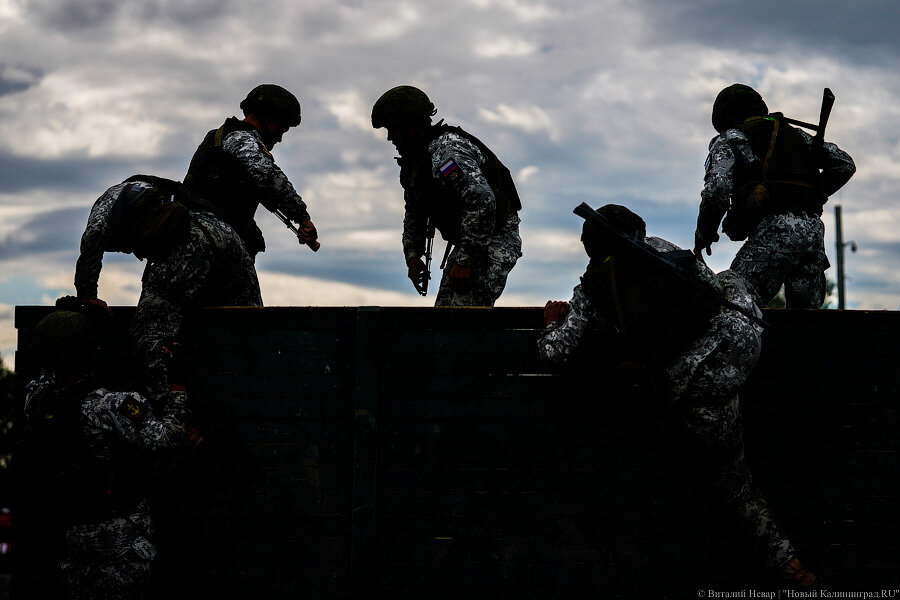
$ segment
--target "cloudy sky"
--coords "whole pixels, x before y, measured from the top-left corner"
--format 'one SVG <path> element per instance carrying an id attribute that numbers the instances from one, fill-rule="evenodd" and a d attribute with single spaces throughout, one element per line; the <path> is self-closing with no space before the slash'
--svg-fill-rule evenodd
<path id="1" fill-rule="evenodd" d="M 831 87 L 837 98 L 827 136 L 856 158 L 858 173 L 826 206 L 827 248 L 834 265 L 834 204 L 843 206 L 845 238 L 858 242 L 859 252 L 847 257 L 849 307 L 897 309 L 900 305 L 898 181 L 900 177 L 900 48 L 896 31 L 896 2 L 890 1 L 528 0 L 407 1 L 403 0 L 0 0 L 0 352 L 10 364 L 16 340 L 12 322 L 14 305 L 46 304 L 73 290 L 72 277 L 80 237 L 92 202 L 108 187 L 137 172 L 182 179 L 192 153 L 206 132 L 239 111 L 238 103 L 256 83 L 277 83 L 295 92 L 303 106 L 303 121 L 275 150 L 276 159 L 307 202 L 323 243 L 319 254 L 301 247 L 274 217 L 261 209 L 256 217 L 269 243 L 257 264 L 267 305 L 426 305 L 406 279 L 400 243 L 402 204 L 393 147 L 369 123 L 371 105 L 385 89 L 401 84 L 419 85 L 431 96 L 441 117 L 480 136 L 514 172 L 523 201 L 524 253 L 498 305 L 539 305 L 549 298 L 567 299 L 586 261 L 577 239 L 581 220 L 570 213 L 577 204 L 625 203 L 644 216 L 650 232 L 690 248 L 711 125 L 711 104 L 720 88 L 739 81 L 762 92 L 770 108 L 805 121 L 816 121 L 823 87 Z M 134 304 L 139 296 L 142 264 L 130 256 L 108 255 L 99 294 L 111 304 Z M 717 270 L 728 267 L 738 245 L 722 241 L 708 262 Z"/>

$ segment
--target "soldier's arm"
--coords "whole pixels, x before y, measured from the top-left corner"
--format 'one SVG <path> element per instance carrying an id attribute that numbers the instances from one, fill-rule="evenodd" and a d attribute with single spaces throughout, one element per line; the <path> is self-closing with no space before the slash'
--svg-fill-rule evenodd
<path id="1" fill-rule="evenodd" d="M 711 142 L 705 167 L 704 186 L 701 192 L 701 200 L 695 235 L 695 250 L 708 247 L 719 239 L 718 231 L 721 220 L 729 208 L 733 187 L 733 180 L 735 164 L 735 157 L 731 142 L 726 134 L 736 130 L 730 130 L 724 134 L 718 136 Z"/>
<path id="2" fill-rule="evenodd" d="M 239 130 L 229 134 L 223 142 L 223 149 L 227 155 L 232 156 L 242 168 L 247 181 L 255 185 L 261 204 L 270 211 L 279 210 L 294 222 L 301 223 L 310 220 L 306 205 L 284 173 L 276 164 L 272 155 L 255 132 Z"/>
<path id="3" fill-rule="evenodd" d="M 574 288 L 572 297 L 565 317 L 546 326 L 538 340 L 538 350 L 542 359 L 558 363 L 565 363 L 573 356 L 591 325 L 600 322 L 592 305 L 579 284 Z"/>
<path id="4" fill-rule="evenodd" d="M 100 418 L 111 426 L 126 443 L 136 447 L 148 450 L 159 450 L 177 447 L 182 441 L 186 427 L 185 423 L 187 416 L 186 393 L 182 391 L 172 391 L 165 406 L 161 407 L 162 413 L 160 417 L 155 416 L 149 402 L 139 394 L 132 392 L 107 392 L 102 400 L 103 410 Z"/>
<path id="5" fill-rule="evenodd" d="M 817 166 L 822 170 L 822 179 L 825 195 L 830 196 L 846 184 L 856 171 L 855 163 L 848 153 L 842 150 L 835 143 L 824 142 L 820 153 L 815 158 Z M 799 130 L 806 142 L 812 147 L 813 137 L 803 130 Z"/>
<path id="6" fill-rule="evenodd" d="M 404 196 L 405 212 L 403 222 L 402 244 L 406 261 L 424 256 L 425 251 L 425 245 L 427 225 L 427 219 L 424 213 L 420 211 L 411 196 L 412 192 L 404 187 Z"/>
<path id="7" fill-rule="evenodd" d="M 77 296 L 83 299 L 95 299 L 97 295 L 98 283 L 102 266 L 103 255 L 109 244 L 110 235 L 108 217 L 113 204 L 126 184 L 119 184 L 110 188 L 99 198 L 95 202 L 89 215 L 87 225 L 80 242 L 80 254 L 77 260 L 74 280 Z"/>
<path id="8" fill-rule="evenodd" d="M 479 150 L 470 141 L 462 140 L 447 145 L 433 154 L 433 174 L 451 193 L 456 195 L 461 199 L 462 211 L 459 246 L 456 262 L 461 267 L 471 267 L 476 260 L 484 255 L 491 240 L 495 223 L 496 199 L 480 167 L 484 160 Z"/>

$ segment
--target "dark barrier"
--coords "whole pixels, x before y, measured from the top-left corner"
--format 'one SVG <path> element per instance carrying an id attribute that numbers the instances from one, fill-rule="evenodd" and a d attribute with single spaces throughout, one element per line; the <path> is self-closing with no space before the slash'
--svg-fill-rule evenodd
<path id="1" fill-rule="evenodd" d="M 700 590 L 777 590 L 693 463 L 670 408 L 614 384 L 596 353 L 564 372 L 539 363 L 534 340 L 542 323 L 539 308 L 428 309 L 363 307 L 325 308 L 206 309 L 196 316 L 187 335 L 195 360 L 190 389 L 194 423 L 207 440 L 194 456 L 156 482 L 151 500 L 161 549 L 152 592 L 155 598 L 594 598 L 697 597 Z M 838 591 L 900 588 L 898 418 L 900 312 L 769 311 L 764 353 L 744 396 L 746 449 L 758 482 L 803 556 Z M 14 577 L 26 582 L 42 519 L 17 505 L 18 560 Z M 19 349 L 27 348 L 29 331 L 49 308 L 18 307 Z M 132 309 L 117 307 L 119 351 L 109 355 L 126 377 L 124 329 Z M 26 351 L 16 354 L 20 384 L 32 374 Z"/>

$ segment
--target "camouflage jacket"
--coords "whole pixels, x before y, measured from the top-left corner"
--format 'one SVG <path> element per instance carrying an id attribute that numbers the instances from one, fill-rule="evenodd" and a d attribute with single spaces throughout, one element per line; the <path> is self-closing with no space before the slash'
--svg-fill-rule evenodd
<path id="1" fill-rule="evenodd" d="M 86 443 L 88 456 L 100 464 L 112 462 L 114 453 L 121 442 L 135 449 L 153 451 L 178 447 L 182 440 L 188 415 L 185 391 L 173 391 L 169 397 L 170 401 L 163 407 L 161 417 L 155 416 L 149 402 L 136 392 L 114 392 L 101 387 L 87 394 L 79 408 L 79 433 Z M 32 381 L 26 386 L 25 413 L 30 420 L 48 417 L 32 414 L 37 399 L 55 387 L 55 377 L 52 372 L 44 371 L 38 379 Z"/>
<path id="2" fill-rule="evenodd" d="M 270 211 L 280 210 L 290 219 L 299 223 L 310 219 L 306 205 L 282 170 L 275 164 L 274 157 L 265 146 L 259 133 L 255 131 L 238 130 L 232 132 L 223 139 L 223 149 L 225 154 L 234 158 L 244 169 L 245 180 L 253 186 L 256 198 Z"/>
<path id="3" fill-rule="evenodd" d="M 686 389 L 699 366 L 730 336 L 752 337 L 754 342 L 748 346 L 756 348 L 756 354 L 741 359 L 735 368 L 745 369 L 753 366 L 758 355 L 761 328 L 750 321 L 745 315 L 730 309 L 722 309 L 709 323 L 705 330 L 699 332 L 695 340 L 663 367 L 669 399 L 675 402 Z M 594 329 L 614 334 L 619 334 L 616 324 L 616 314 L 602 314 L 587 296 L 579 283 L 574 289 L 565 318 L 548 325 L 538 338 L 538 351 L 543 359 L 558 363 L 565 363 L 574 356 L 589 330 Z M 727 299 L 761 316 L 741 278 L 729 270 L 717 275 L 701 263 L 699 276 L 715 283 Z M 678 249 L 675 245 L 660 238 L 648 237 L 645 241 L 656 250 L 663 252 Z"/>
<path id="4" fill-rule="evenodd" d="M 431 176 L 447 195 L 460 201 L 462 214 L 457 240 L 452 240 L 460 247 L 456 257 L 456 265 L 471 266 L 483 259 L 495 231 L 497 203 L 494 194 L 482 169 L 487 159 L 472 141 L 452 131 L 445 131 L 427 146 L 427 154 L 430 159 Z M 424 255 L 428 216 L 422 204 L 415 199 L 414 192 L 401 174 L 401 181 L 404 187 L 405 215 L 403 223 L 403 248 L 406 260 Z"/>

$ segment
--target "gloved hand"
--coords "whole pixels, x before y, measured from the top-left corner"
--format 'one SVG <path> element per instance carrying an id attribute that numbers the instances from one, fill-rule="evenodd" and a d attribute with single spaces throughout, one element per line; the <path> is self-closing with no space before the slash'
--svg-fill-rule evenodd
<path id="1" fill-rule="evenodd" d="M 416 290 L 421 294 L 424 290 L 424 286 L 429 276 L 424 263 L 420 258 L 412 258 L 407 261 L 408 271 L 408 277 L 412 282 Z"/>
<path id="2" fill-rule="evenodd" d="M 310 247 L 313 251 L 318 251 L 320 244 L 316 241 L 318 236 L 316 228 L 311 220 L 307 219 L 306 221 L 299 223 L 298 232 L 297 236 L 300 243 L 305 244 Z"/>
<path id="3" fill-rule="evenodd" d="M 548 301 L 545 305 L 543 314 L 545 325 L 548 325 L 557 321 L 564 319 L 568 311 L 569 307 L 568 302 L 562 301 Z"/>
<path id="4" fill-rule="evenodd" d="M 700 262 L 705 262 L 702 255 L 702 250 L 706 249 L 707 256 L 711 256 L 711 245 L 719 240 L 720 238 L 717 232 L 714 232 L 710 235 L 702 235 L 698 230 L 695 234 L 695 244 L 693 250 L 694 254 Z"/>
<path id="5" fill-rule="evenodd" d="M 471 267 L 462 266 L 458 264 L 454 264 L 451 268 L 449 275 L 449 284 L 452 289 L 459 293 L 465 293 L 471 289 Z"/>

